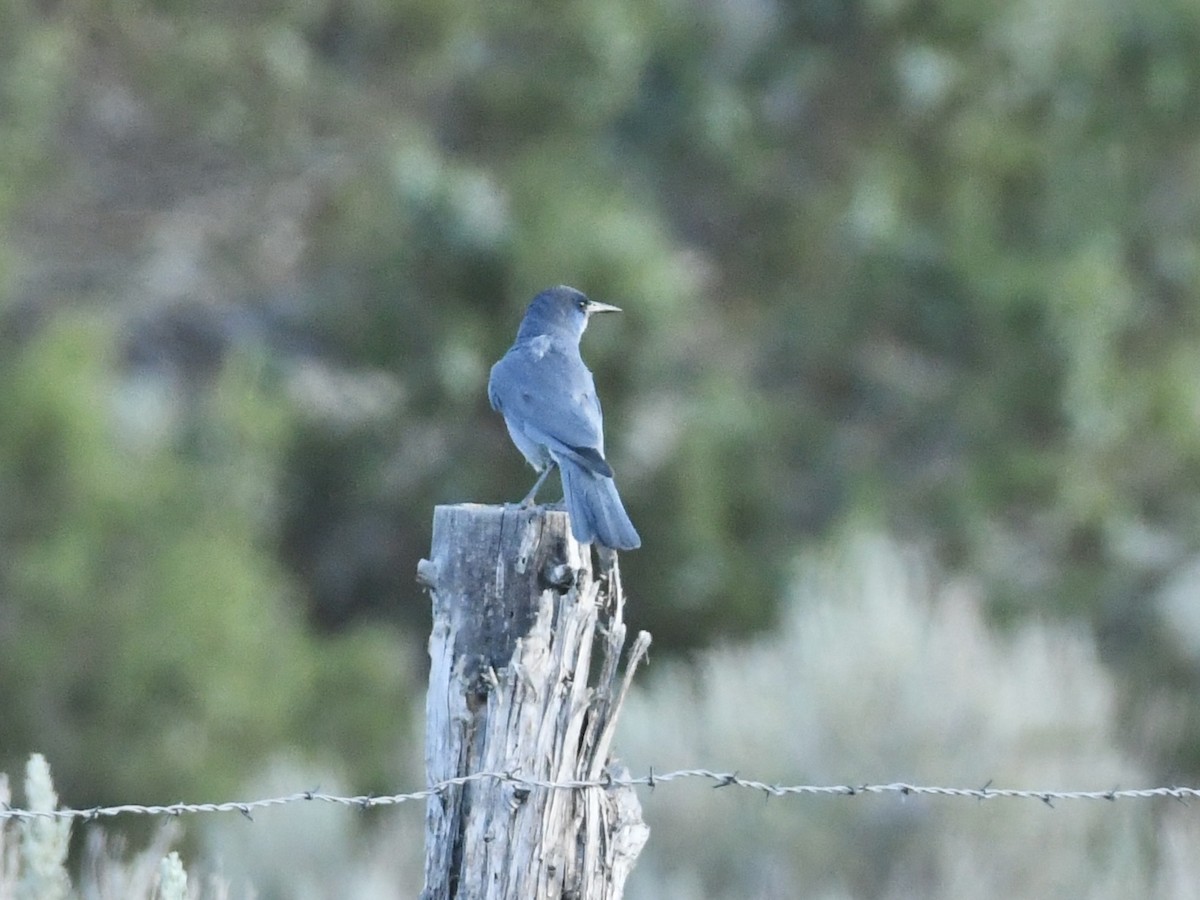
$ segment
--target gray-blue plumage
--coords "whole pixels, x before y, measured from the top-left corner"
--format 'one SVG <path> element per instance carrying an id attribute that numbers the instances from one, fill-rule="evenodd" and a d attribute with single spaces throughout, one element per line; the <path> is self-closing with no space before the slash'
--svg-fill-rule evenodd
<path id="1" fill-rule="evenodd" d="M 520 325 L 515 343 L 492 369 L 488 387 L 489 403 L 504 416 L 511 439 L 540 477 L 521 504 L 531 504 L 552 467 L 558 466 L 573 535 L 582 543 L 597 542 L 612 549 L 625 550 L 640 547 L 640 538 L 625 510 L 613 480 L 613 471 L 604 458 L 602 414 L 592 375 L 581 358 L 579 344 L 591 313 L 620 310 L 616 307 L 592 301 L 571 287 L 559 286 L 541 292 L 531 302 Z"/>

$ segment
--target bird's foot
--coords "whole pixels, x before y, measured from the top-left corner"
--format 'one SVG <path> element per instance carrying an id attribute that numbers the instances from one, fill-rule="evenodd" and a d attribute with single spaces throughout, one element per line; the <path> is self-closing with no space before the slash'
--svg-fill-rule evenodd
<path id="1" fill-rule="evenodd" d="M 548 476 L 555 464 L 551 463 L 544 468 L 540 473 L 532 488 L 526 496 L 521 502 L 521 507 L 526 508 L 533 506 L 538 491 Z"/>

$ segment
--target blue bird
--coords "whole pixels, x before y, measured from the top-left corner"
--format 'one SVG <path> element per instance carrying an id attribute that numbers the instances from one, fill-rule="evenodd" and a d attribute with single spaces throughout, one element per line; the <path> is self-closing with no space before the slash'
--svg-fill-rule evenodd
<path id="1" fill-rule="evenodd" d="M 492 407 L 503 415 L 512 441 L 540 476 L 521 505 L 530 505 L 553 467 L 560 470 L 565 502 L 573 534 L 580 543 L 597 543 L 618 551 L 640 547 L 639 536 L 625 510 L 613 480 L 613 471 L 605 459 L 602 414 L 593 379 L 579 352 L 580 339 L 593 312 L 620 312 L 618 307 L 593 301 L 572 287 L 560 286 L 541 291 L 531 302 L 520 325 L 515 343 L 491 370 L 487 393 Z"/>

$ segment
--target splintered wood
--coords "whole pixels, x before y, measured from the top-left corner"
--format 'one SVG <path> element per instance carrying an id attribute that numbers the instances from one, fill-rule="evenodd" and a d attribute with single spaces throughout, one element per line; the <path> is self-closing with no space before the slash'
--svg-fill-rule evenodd
<path id="1" fill-rule="evenodd" d="M 590 549 L 571 538 L 566 514 L 556 509 L 462 505 L 436 507 L 431 558 L 420 563 L 417 578 L 433 595 L 433 628 L 429 643 L 431 666 L 427 703 L 426 764 L 430 784 L 478 772 L 506 773 L 518 780 L 486 779 L 447 789 L 428 800 L 424 900 L 563 898 L 616 900 L 649 834 L 633 787 L 550 788 L 524 784 L 521 780 L 562 783 L 628 776 L 610 757 L 615 725 L 633 673 L 649 647 L 650 636 L 642 631 L 629 652 L 622 678 L 619 665 L 625 641 L 624 600 L 615 555 L 603 550 L 599 571 L 593 571 Z"/>

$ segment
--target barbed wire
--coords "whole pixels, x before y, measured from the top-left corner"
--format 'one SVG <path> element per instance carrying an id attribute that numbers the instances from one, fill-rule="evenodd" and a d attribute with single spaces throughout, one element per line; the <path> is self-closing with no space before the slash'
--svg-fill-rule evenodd
<path id="1" fill-rule="evenodd" d="M 178 803 L 162 805 L 126 804 L 85 809 L 29 810 L 0 804 L 0 820 L 75 819 L 87 821 L 124 816 L 179 816 L 187 814 L 237 812 L 251 819 L 254 811 L 300 803 L 327 803 L 365 810 L 423 800 L 472 783 L 491 781 L 531 789 L 574 790 L 643 787 L 653 789 L 662 784 L 689 779 L 709 780 L 714 788 L 738 787 L 760 792 L 768 797 L 807 796 L 853 797 L 863 795 L 928 796 L 982 801 L 1001 799 L 1035 800 L 1052 807 L 1058 801 L 1095 800 L 1109 801 L 1162 798 L 1184 801 L 1200 798 L 1200 787 L 1160 787 L 1140 789 L 1078 790 L 1034 790 L 991 787 L 991 782 L 977 788 L 916 785 L 904 782 L 824 785 L 784 785 L 743 778 L 736 772 L 717 772 L 707 769 L 685 769 L 657 774 L 652 768 L 647 775 L 636 777 L 606 777 L 602 779 L 554 781 L 527 777 L 512 772 L 479 772 L 442 781 L 420 791 L 388 795 L 339 796 L 312 790 L 271 798 L 213 803 Z"/>

